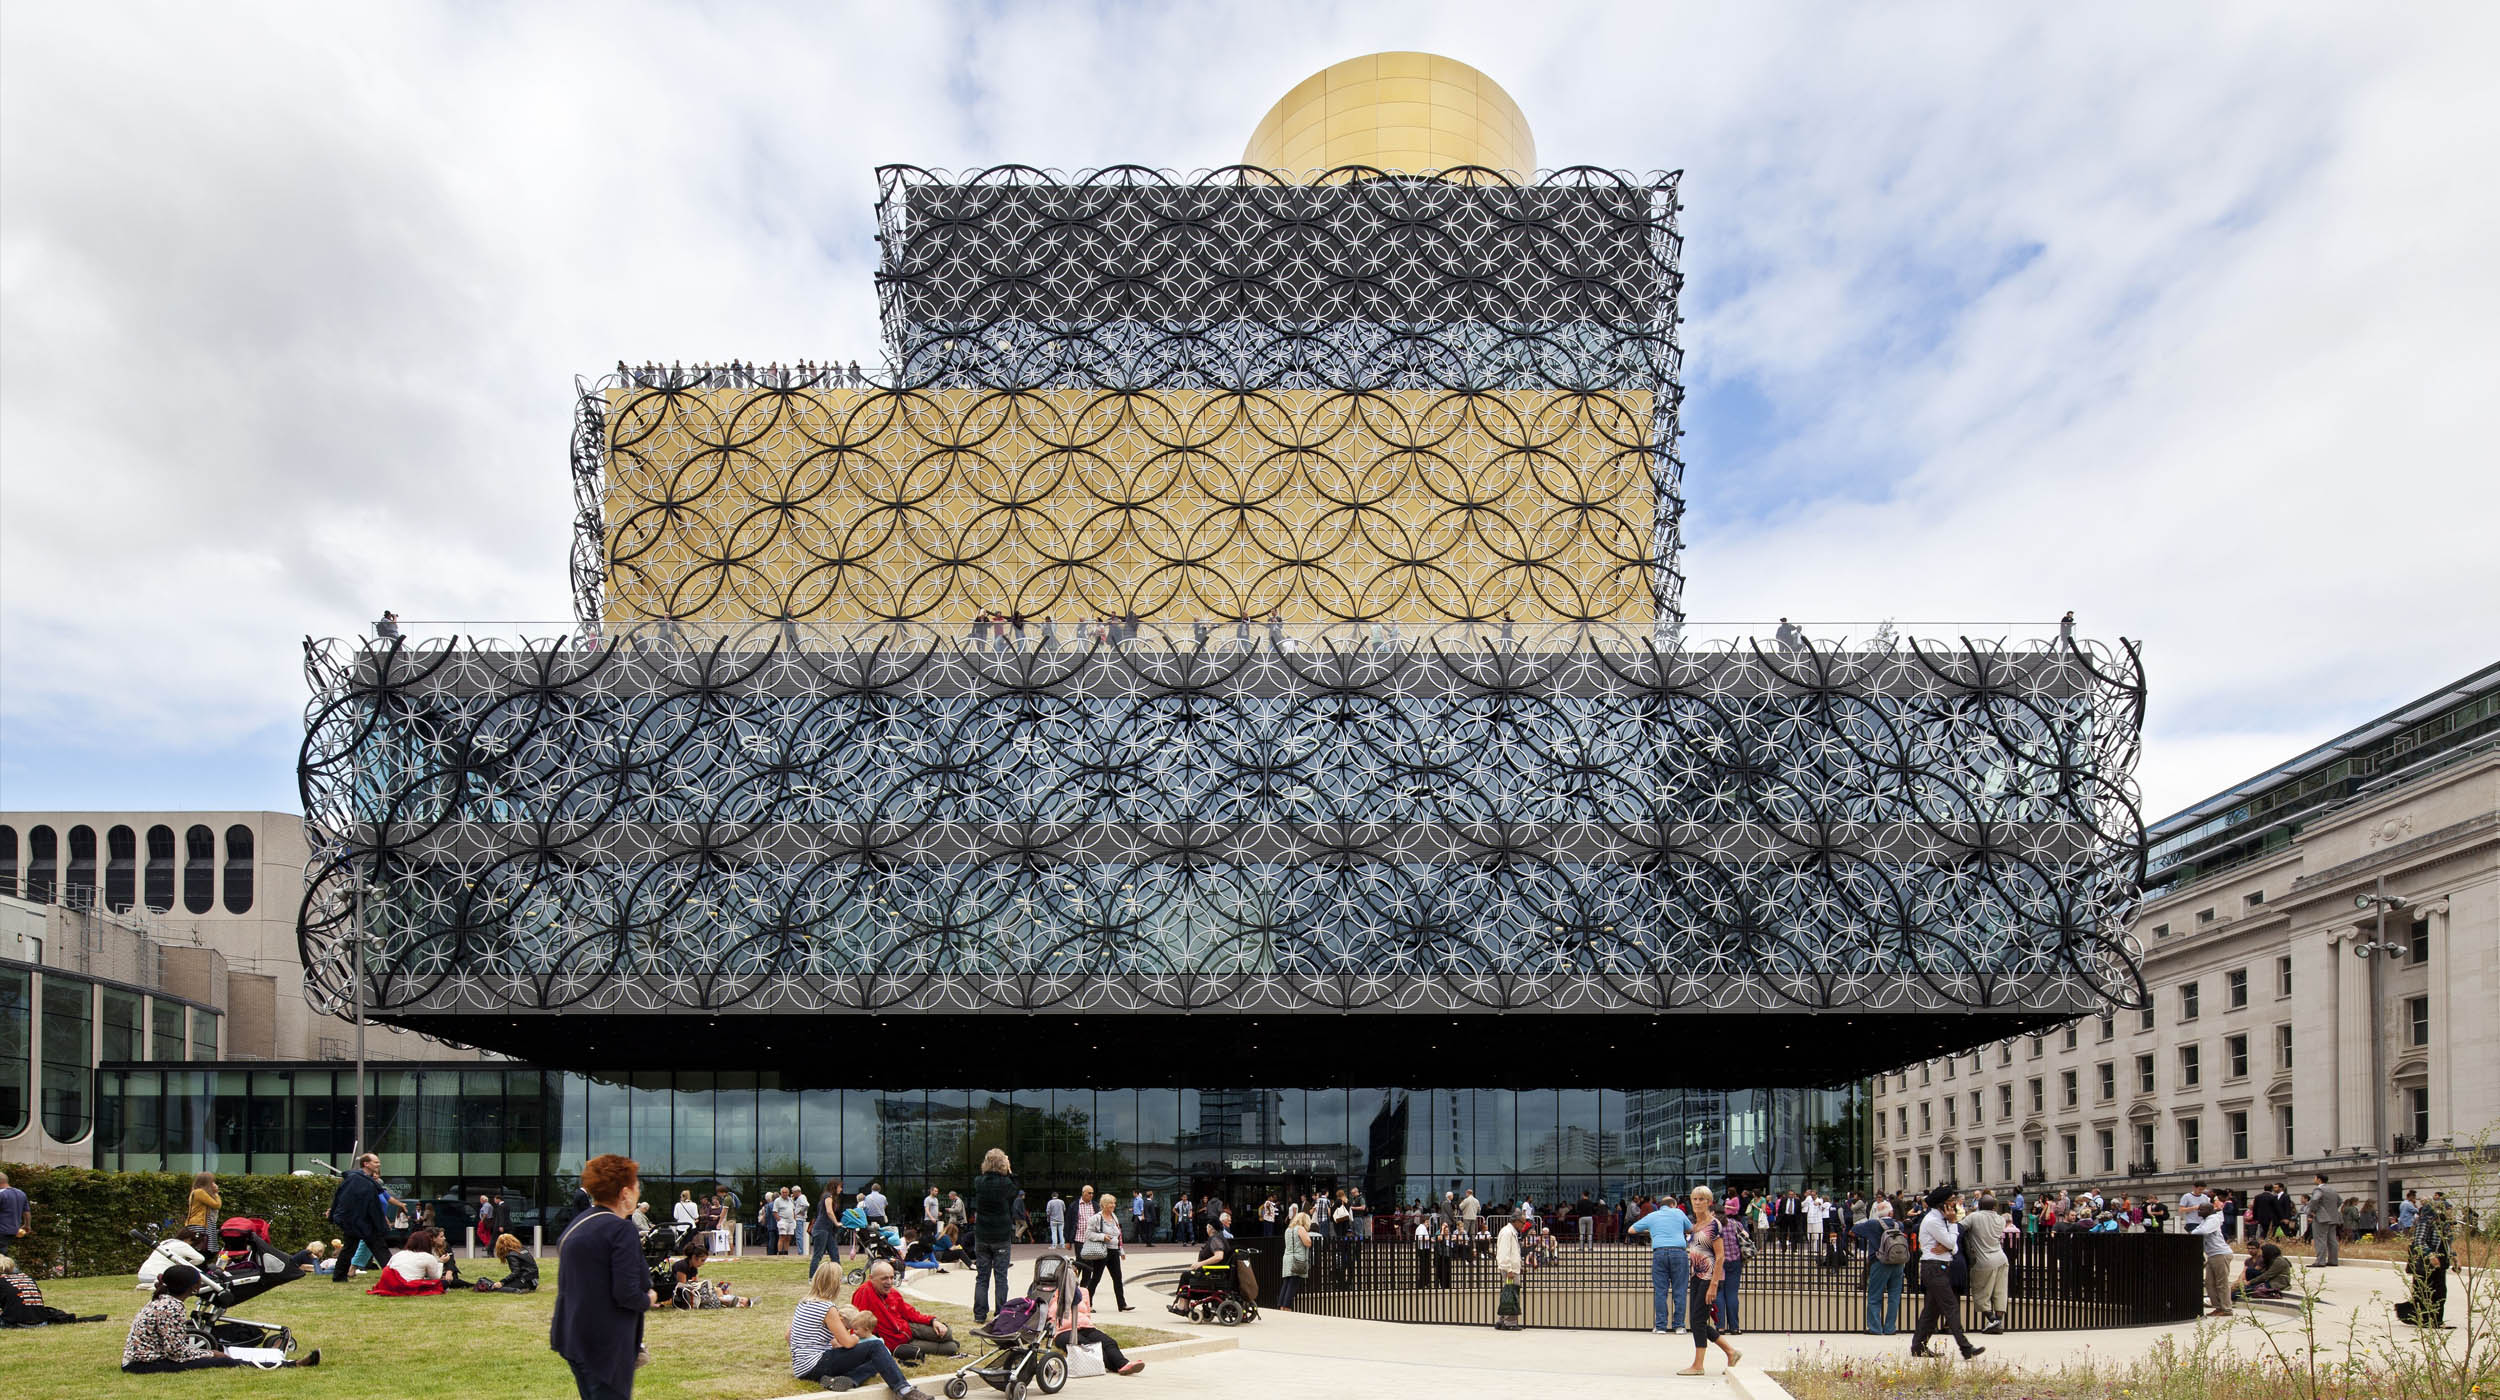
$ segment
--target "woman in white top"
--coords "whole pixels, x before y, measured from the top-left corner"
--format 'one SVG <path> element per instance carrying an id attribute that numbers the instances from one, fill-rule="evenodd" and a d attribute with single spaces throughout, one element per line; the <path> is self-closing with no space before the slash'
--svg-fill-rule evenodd
<path id="1" fill-rule="evenodd" d="M 701 1211 L 693 1199 L 690 1190 L 681 1190 L 679 1199 L 673 1209 L 673 1220 L 690 1232 L 699 1224 Z"/>
<path id="2" fill-rule="evenodd" d="M 1495 1247 L 1495 1262 L 1499 1289 L 1504 1293 L 1520 1287 L 1523 1262 L 1519 1233 L 1525 1228 L 1528 1217 L 1523 1209 L 1515 1211 L 1499 1233 Z M 1500 1330 L 1518 1330 L 1523 1326 L 1519 1313 L 1505 1310 L 1497 1301 L 1496 1327 Z"/>
<path id="3" fill-rule="evenodd" d="M 417 1231 L 407 1242 L 414 1248 L 403 1248 L 394 1252 L 384 1266 L 397 1271 L 408 1282 L 443 1279 L 445 1275 L 444 1259 L 430 1247 L 436 1238 L 431 1231 Z"/>
<path id="4" fill-rule="evenodd" d="M 193 1227 L 182 1230 L 177 1236 L 160 1241 L 138 1268 L 136 1288 L 153 1293 L 159 1277 L 166 1268 L 178 1263 L 198 1268 L 205 1264 L 208 1250 L 213 1249 L 213 1241 L 204 1229 Z"/>

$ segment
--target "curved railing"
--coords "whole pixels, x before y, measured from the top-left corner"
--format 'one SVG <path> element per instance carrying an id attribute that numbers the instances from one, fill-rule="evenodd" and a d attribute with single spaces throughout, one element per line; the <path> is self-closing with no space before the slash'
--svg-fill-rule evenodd
<path id="1" fill-rule="evenodd" d="M 2191 1322 L 2201 1311 L 2201 1247 L 2191 1236 L 2112 1234 L 2023 1238 L 2010 1251 L 2008 1328 L 2013 1331 L 2087 1330 Z M 1499 1293 L 1492 1247 L 1419 1251 L 1407 1242 L 1330 1242 L 1321 1249 L 1294 1305 L 1301 1311 L 1363 1320 L 1490 1326 Z M 1866 1326 L 1868 1264 L 1862 1251 L 1825 1251 L 1777 1239 L 1756 1246 L 1737 1279 L 1738 1322 L 1744 1332 L 1860 1332 Z M 1654 1325 L 1649 1248 L 1640 1244 L 1565 1244 L 1531 1261 L 1522 1276 L 1523 1317 L 1529 1327 L 1646 1331 Z M 1895 1323 L 1904 1336 L 1912 1330 L 1922 1300 L 1913 1271 Z M 1976 1307 L 1965 1297 L 1963 1326 L 1974 1333 L 1980 1325 Z"/>

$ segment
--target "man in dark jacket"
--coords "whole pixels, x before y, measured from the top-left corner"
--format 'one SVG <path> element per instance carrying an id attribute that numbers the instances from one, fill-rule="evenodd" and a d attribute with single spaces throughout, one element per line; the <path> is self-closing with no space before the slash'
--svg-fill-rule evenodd
<path id="1" fill-rule="evenodd" d="M 2252 1242 L 2271 1239 L 2276 1221 L 2274 1196 L 2266 1186 L 2260 1185 L 2251 1195 L 2249 1203 L 2249 1237 Z"/>
<path id="2" fill-rule="evenodd" d="M 392 1254 L 386 1238 L 390 1224 L 384 1209 L 379 1157 L 369 1152 L 357 1158 L 353 1169 L 344 1176 L 334 1194 L 329 1217 L 340 1233 L 341 1247 L 332 1277 L 335 1284 L 349 1281 L 357 1245 L 362 1242 L 378 1269 Z"/>
<path id="3" fill-rule="evenodd" d="M 1021 1190 L 1012 1173 L 1005 1150 L 992 1147 L 985 1156 L 981 1174 L 975 1186 L 971 1205 L 976 1278 L 973 1311 L 975 1324 L 986 1321 L 991 1312 L 1005 1307 L 1008 1295 L 1014 1224 L 1022 1201 Z"/>

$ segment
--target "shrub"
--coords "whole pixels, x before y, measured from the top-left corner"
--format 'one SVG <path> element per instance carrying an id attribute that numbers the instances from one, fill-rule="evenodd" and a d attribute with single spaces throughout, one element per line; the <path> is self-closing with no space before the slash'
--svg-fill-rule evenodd
<path id="1" fill-rule="evenodd" d="M 130 1232 L 185 1213 L 192 1179 L 188 1174 L 99 1171 L 77 1168 L 0 1164 L 14 1185 L 26 1192 L 31 1206 L 31 1233 L 0 1246 L 35 1276 L 96 1276 L 135 1271 L 151 1246 Z M 219 1187 L 223 1200 L 219 1218 L 253 1216 L 270 1221 L 272 1242 L 292 1250 L 336 1234 L 326 1217 L 334 1183 L 330 1178 L 220 1174 Z"/>

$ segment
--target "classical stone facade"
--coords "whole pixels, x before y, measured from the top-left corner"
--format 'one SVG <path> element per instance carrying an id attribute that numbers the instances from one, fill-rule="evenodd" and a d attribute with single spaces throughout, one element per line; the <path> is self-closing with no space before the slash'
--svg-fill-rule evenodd
<path id="1" fill-rule="evenodd" d="M 2383 1152 L 2392 1192 L 2453 1183 L 2475 1138 L 2500 1118 L 2500 875 L 2500 666 L 2495 666 L 2155 826 L 2147 895 L 2130 929 L 2145 950 L 2151 1007 L 2083 1020 L 1877 1077 L 1874 1149 L 1877 1185 L 2099 1186 L 2170 1194 L 2194 1179 L 2236 1187 L 2324 1172 L 2366 1198 Z"/>

